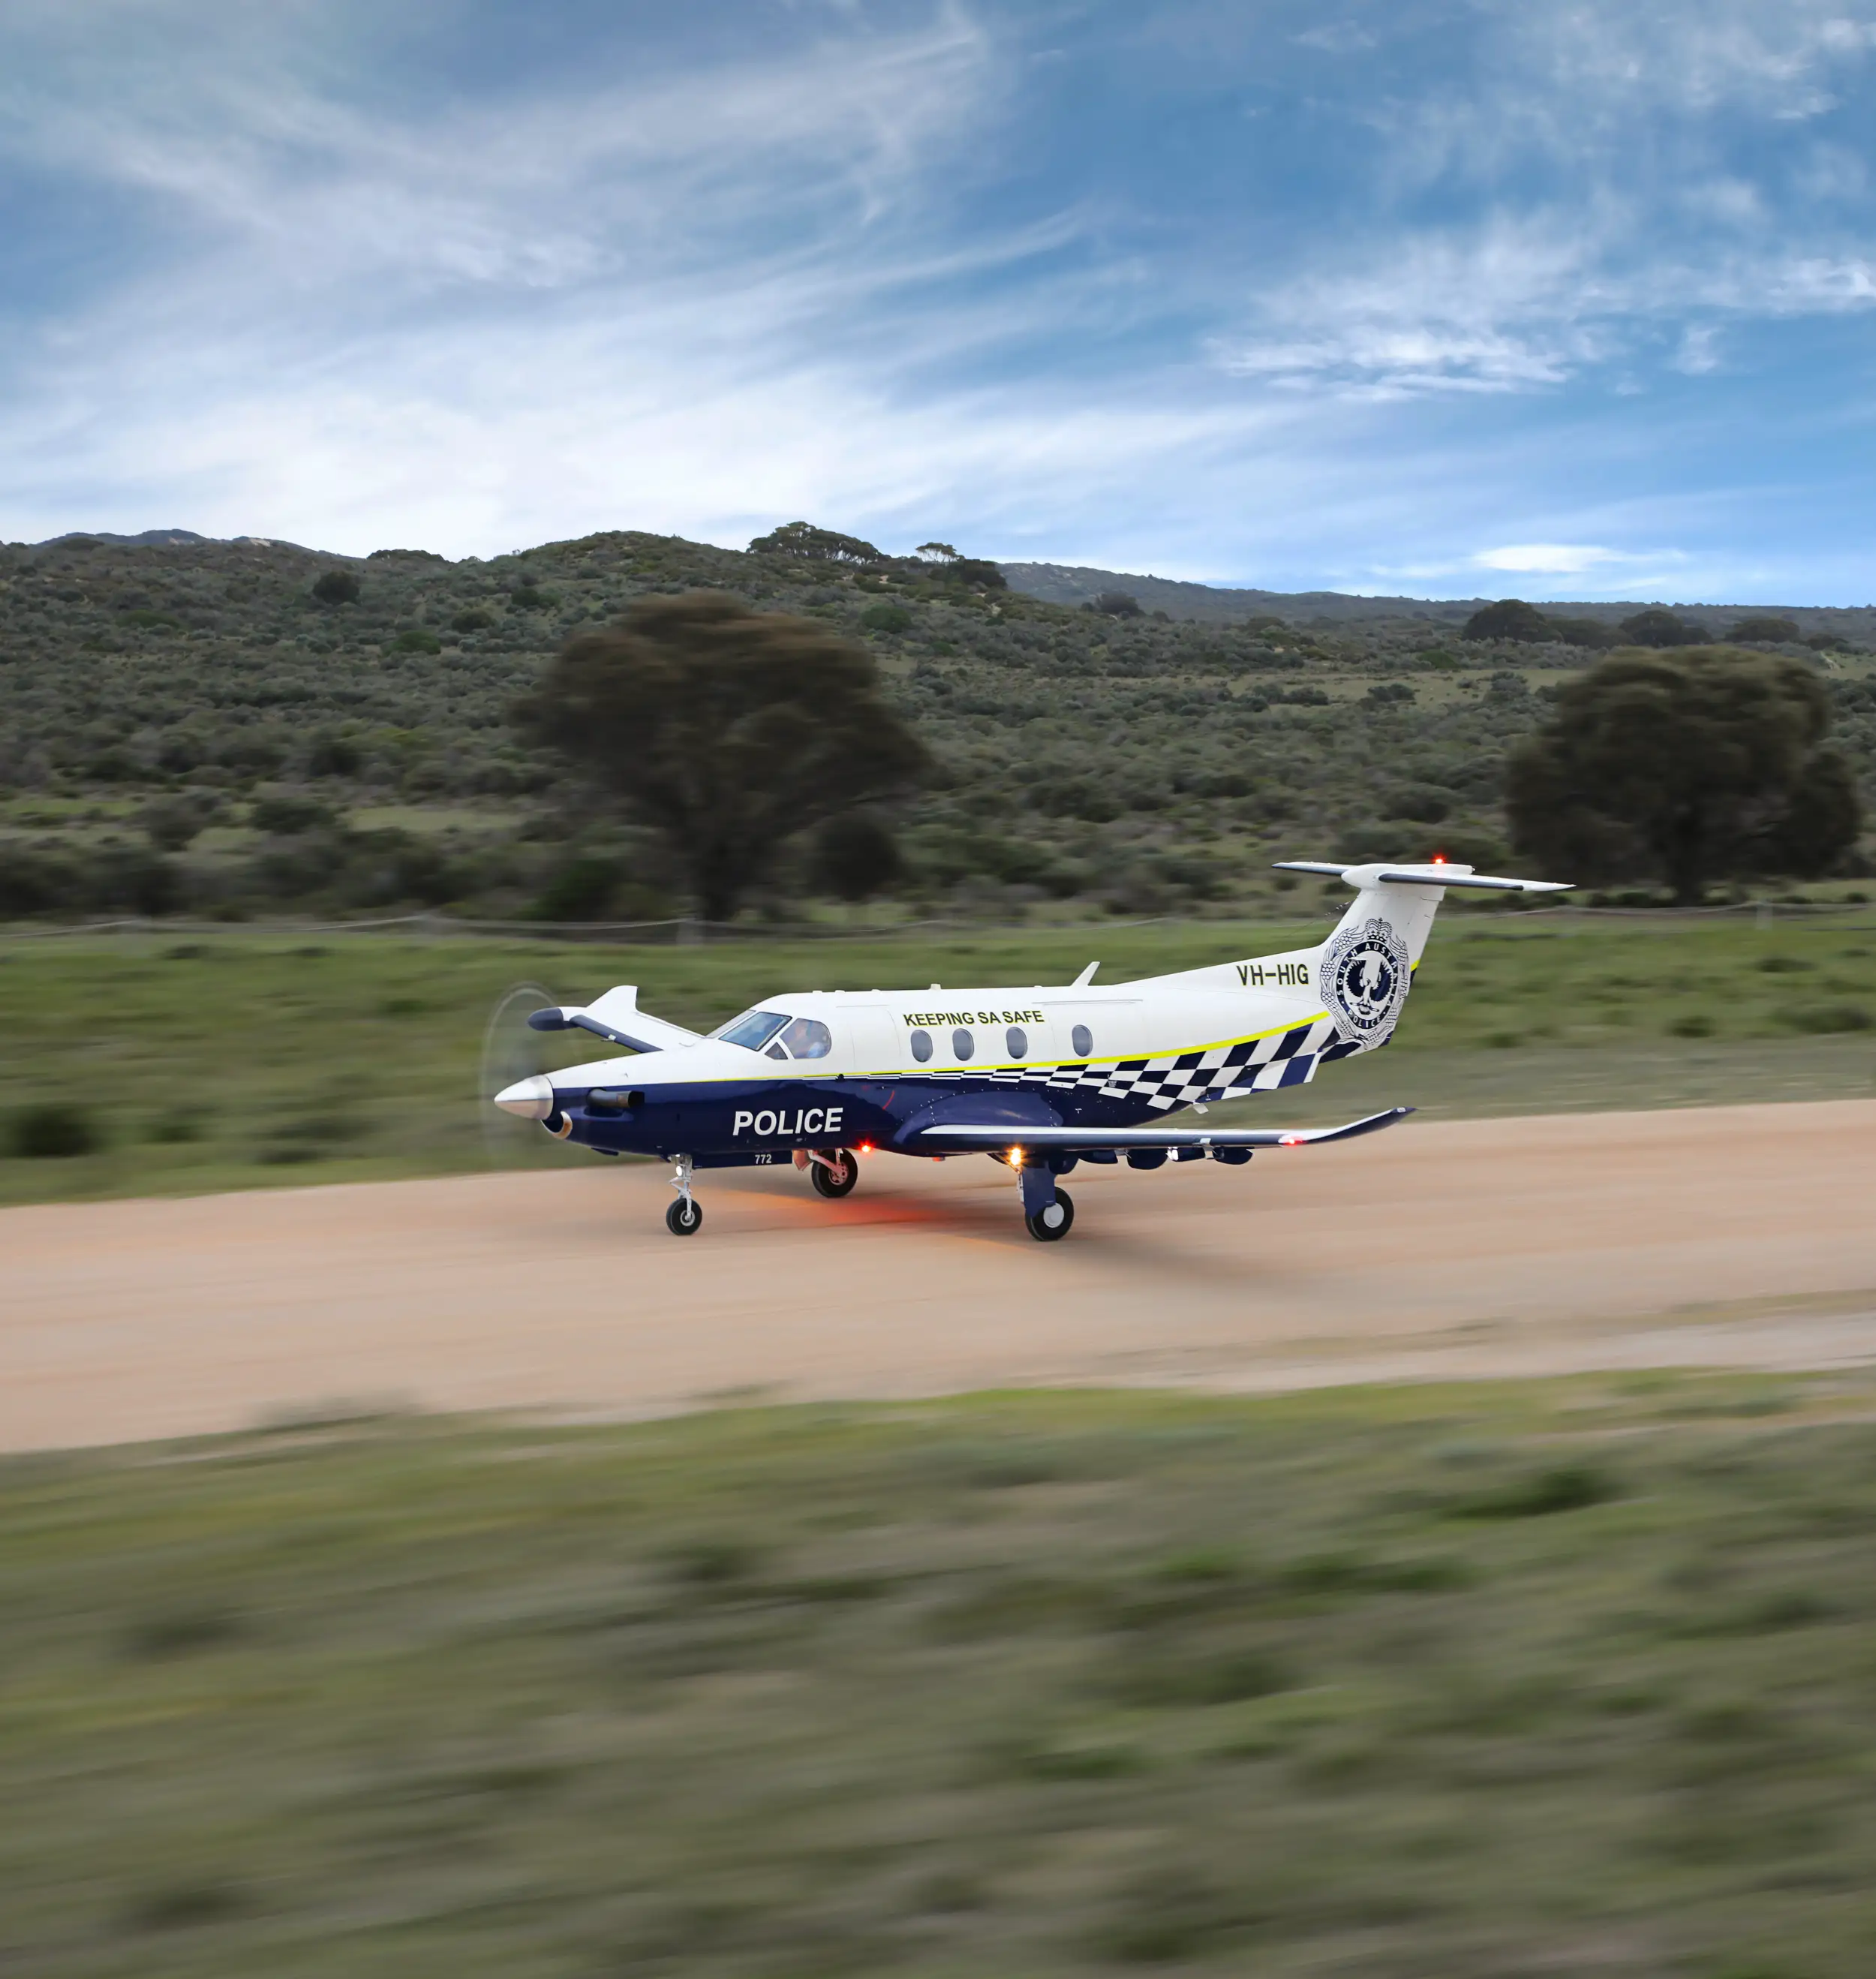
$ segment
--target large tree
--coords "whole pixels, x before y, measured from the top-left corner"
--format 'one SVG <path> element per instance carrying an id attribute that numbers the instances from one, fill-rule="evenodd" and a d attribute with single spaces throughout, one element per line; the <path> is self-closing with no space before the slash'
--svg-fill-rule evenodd
<path id="1" fill-rule="evenodd" d="M 728 920 L 791 836 L 862 803 L 890 797 L 913 786 L 928 767 L 924 748 L 880 697 L 878 670 L 867 651 L 813 619 L 755 611 L 728 595 L 695 592 L 645 598 L 616 623 L 571 638 L 520 711 L 524 728 L 576 764 L 603 802 L 662 836 L 705 919 Z"/>
<path id="2" fill-rule="evenodd" d="M 1501 599 L 1480 608 L 1469 618 L 1460 635 L 1471 640 L 1503 640 L 1531 643 L 1550 642 L 1559 636 L 1549 621 L 1533 606 L 1525 601 L 1514 598 Z"/>
<path id="3" fill-rule="evenodd" d="M 1518 850 L 1562 876 L 1592 883 L 1628 878 L 1665 879 L 1680 904 L 1696 903 L 1709 880 L 1725 873 L 1774 871 L 1808 877 L 1827 870 L 1854 840 L 1861 824 L 1861 803 L 1852 766 L 1828 741 L 1830 698 L 1811 665 L 1798 660 L 1719 648 L 1612 654 L 1559 690 L 1553 716 L 1513 752 L 1507 769 L 1506 807 Z"/>

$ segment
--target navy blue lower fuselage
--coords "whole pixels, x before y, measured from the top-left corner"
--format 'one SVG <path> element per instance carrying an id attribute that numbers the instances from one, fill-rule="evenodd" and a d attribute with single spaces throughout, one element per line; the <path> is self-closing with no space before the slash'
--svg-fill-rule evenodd
<path id="1" fill-rule="evenodd" d="M 698 1168 L 761 1165 L 791 1159 L 796 1149 L 867 1147 L 924 1157 L 959 1149 L 920 1143 L 926 1129 L 946 1122 L 1009 1128 L 1012 1145 L 1020 1145 L 1024 1127 L 1086 1126 L 1091 1132 L 1166 1121 L 1172 1111 L 1135 1098 L 1105 1098 L 1086 1092 L 1054 1092 L 987 1079 L 921 1079 L 914 1076 L 714 1082 L 632 1089 L 626 1059 L 614 1085 L 556 1094 L 559 1104 L 545 1125 L 560 1138 L 608 1153 L 651 1155 L 668 1159 L 687 1154 Z"/>

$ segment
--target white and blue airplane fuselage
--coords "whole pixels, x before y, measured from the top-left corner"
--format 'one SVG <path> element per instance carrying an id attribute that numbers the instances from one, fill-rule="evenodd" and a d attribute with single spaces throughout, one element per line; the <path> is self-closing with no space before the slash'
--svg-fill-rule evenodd
<path id="1" fill-rule="evenodd" d="M 844 1195 L 857 1180 L 856 1151 L 933 1158 L 981 1152 L 1004 1162 L 1019 1174 L 1028 1228 L 1044 1241 L 1066 1234 L 1074 1210 L 1058 1179 L 1082 1161 L 1156 1168 L 1170 1159 L 1247 1162 L 1255 1149 L 1348 1138 L 1393 1123 L 1412 1109 L 1400 1106 L 1331 1129 L 1215 1129 L 1172 1123 L 1189 1108 L 1308 1082 L 1324 1064 L 1385 1045 L 1398 1020 L 1446 887 L 1523 892 L 1556 891 L 1554 883 L 1491 878 L 1457 864 L 1339 867 L 1298 863 L 1288 869 L 1333 874 L 1357 888 L 1355 901 L 1321 945 L 1111 986 L 1092 982 L 1093 966 L 1071 985 L 781 993 L 703 1037 L 638 1011 L 635 987 L 614 988 L 589 1006 L 539 1010 L 529 1020 L 539 1030 L 582 1027 L 632 1052 L 530 1077 L 493 1096 L 497 1106 L 541 1121 L 552 1135 L 603 1153 L 656 1155 L 676 1165 L 670 1228 L 689 1235 L 701 1223 L 691 1181 L 698 1169 L 794 1162 L 827 1195 Z"/>

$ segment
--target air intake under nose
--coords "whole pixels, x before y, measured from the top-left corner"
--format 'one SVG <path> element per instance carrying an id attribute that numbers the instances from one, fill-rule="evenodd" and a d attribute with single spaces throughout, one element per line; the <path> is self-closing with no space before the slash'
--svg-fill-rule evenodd
<path id="1" fill-rule="evenodd" d="M 508 1086 L 494 1096 L 493 1103 L 499 1108 L 520 1118 L 544 1121 L 555 1109 L 555 1095 L 552 1081 L 545 1075 L 533 1075 Z"/>

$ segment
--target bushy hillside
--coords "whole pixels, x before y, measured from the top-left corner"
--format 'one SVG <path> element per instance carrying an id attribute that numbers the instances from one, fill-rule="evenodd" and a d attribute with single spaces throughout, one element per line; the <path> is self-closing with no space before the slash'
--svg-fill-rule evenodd
<path id="1" fill-rule="evenodd" d="M 818 617 L 867 642 L 942 769 L 896 822 L 907 857 L 899 895 L 907 907 L 1149 912 L 1255 895 L 1271 854 L 1501 857 L 1499 781 L 1506 747 L 1531 725 L 1548 686 L 1587 657 L 1572 647 L 1468 642 L 1420 618 L 1299 628 L 1274 612 L 1231 625 L 1182 622 L 1115 598 L 1103 612 L 998 589 L 993 568 L 736 552 L 626 531 L 481 561 L 393 549 L 353 561 L 268 542 L 65 541 L 0 549 L 0 914 L 191 909 L 237 913 L 288 903 L 353 910 L 415 900 L 566 919 L 655 916 L 681 907 L 655 849 L 592 817 L 511 728 L 511 707 L 568 635 L 648 593 L 706 586 Z M 1876 715 L 1864 655 L 1833 660 L 1841 733 L 1866 767 L 1876 760 Z M 804 857 L 787 873 L 782 905 L 799 913 L 817 885 Z"/>

